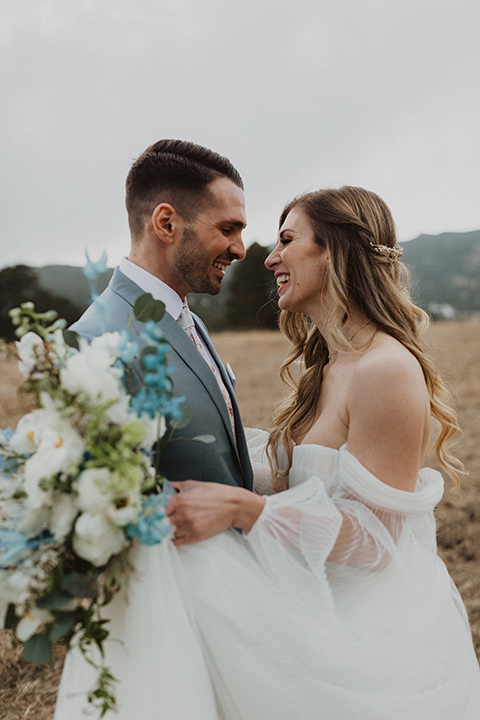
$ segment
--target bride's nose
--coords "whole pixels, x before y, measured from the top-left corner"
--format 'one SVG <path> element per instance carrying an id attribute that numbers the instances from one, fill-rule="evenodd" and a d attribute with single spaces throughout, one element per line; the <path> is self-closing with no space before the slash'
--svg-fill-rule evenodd
<path id="1" fill-rule="evenodd" d="M 268 255 L 264 262 L 265 266 L 268 270 L 273 270 L 278 263 L 279 261 L 279 255 L 278 246 L 276 246 L 272 252 Z"/>

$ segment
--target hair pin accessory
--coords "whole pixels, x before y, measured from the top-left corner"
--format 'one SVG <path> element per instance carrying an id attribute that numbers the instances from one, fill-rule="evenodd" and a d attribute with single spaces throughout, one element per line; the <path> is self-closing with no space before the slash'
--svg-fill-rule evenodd
<path id="1" fill-rule="evenodd" d="M 400 246 L 391 247 L 389 246 L 369 242 L 370 245 L 376 253 L 381 255 L 389 259 L 393 262 L 398 261 L 403 254 L 403 248 Z"/>

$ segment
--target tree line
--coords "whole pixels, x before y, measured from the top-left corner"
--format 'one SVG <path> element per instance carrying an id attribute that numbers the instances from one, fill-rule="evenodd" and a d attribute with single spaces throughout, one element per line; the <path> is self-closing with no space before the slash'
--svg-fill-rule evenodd
<path id="1" fill-rule="evenodd" d="M 37 271 L 33 268 L 26 265 L 18 265 L 11 267 L 7 267 L 0 270 L 0 337 L 9 343 L 16 339 L 12 322 L 9 313 L 10 309 L 17 307 L 22 303 L 29 301 L 33 302 L 38 312 L 44 312 L 53 309 L 70 324 L 78 318 L 82 310 L 79 306 L 68 299 L 42 287 L 40 283 Z"/>

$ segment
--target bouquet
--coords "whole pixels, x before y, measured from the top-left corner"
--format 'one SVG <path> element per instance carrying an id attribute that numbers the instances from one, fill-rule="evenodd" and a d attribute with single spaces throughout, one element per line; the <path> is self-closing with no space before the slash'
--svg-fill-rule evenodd
<path id="1" fill-rule="evenodd" d="M 53 642 L 62 641 L 68 649 L 74 640 L 98 672 L 98 683 L 87 698 L 102 714 L 115 708 L 114 678 L 106 666 L 94 662 L 88 651 L 92 646 L 101 647 L 109 632 L 100 611 L 120 588 L 120 580 L 129 574 L 128 553 L 134 540 L 148 544 L 159 543 L 172 531 L 164 510 L 173 491 L 167 480 L 157 474 L 155 458 L 166 429 L 166 416 L 176 428 L 188 422 L 188 414 L 181 406 L 185 398 L 174 398 L 167 355 L 169 348 L 156 324 L 164 312 L 163 304 L 144 294 L 135 302 L 135 318 L 144 322 L 142 337 L 148 343 L 139 354 L 139 344 L 129 340 L 126 332 L 105 334 L 89 343 L 63 328 L 65 323 L 52 312 L 37 314 L 32 303 L 26 303 L 9 313 L 17 326 L 19 366 L 25 380 L 23 389 L 32 396 L 36 407 L 20 420 L 15 431 L 8 429 L 0 434 L 0 627 L 11 629 L 23 646 L 23 655 L 32 662 L 43 663 L 52 660 Z M 126 390 L 129 371 L 133 362 L 138 361 L 143 371 L 143 386 L 133 395 Z"/>

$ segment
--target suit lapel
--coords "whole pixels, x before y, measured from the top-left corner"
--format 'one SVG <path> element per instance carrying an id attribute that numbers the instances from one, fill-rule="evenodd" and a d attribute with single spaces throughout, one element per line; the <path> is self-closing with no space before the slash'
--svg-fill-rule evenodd
<path id="1" fill-rule="evenodd" d="M 212 371 L 183 329 L 178 324 L 171 315 L 166 312 L 159 325 L 173 351 L 189 368 L 204 386 L 217 408 L 237 454 L 238 450 L 224 398 Z M 116 268 L 110 282 L 110 289 L 121 297 L 133 307 L 138 296 L 143 293 L 142 289 Z M 218 355 L 205 330 L 201 323 L 196 322 L 197 329 L 217 364 L 223 381 L 232 399 L 236 423 L 239 420 L 235 396 L 231 382 Z M 139 332 L 141 332 L 141 324 L 135 322 Z M 141 338 L 137 338 L 141 344 L 146 344 Z M 177 392 L 181 391 L 177 387 Z"/>

